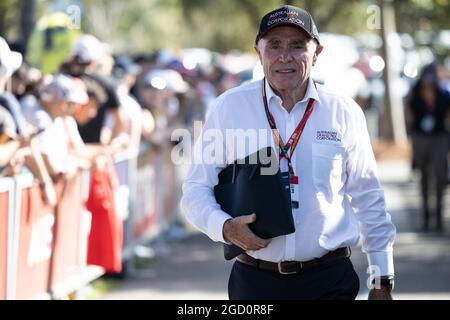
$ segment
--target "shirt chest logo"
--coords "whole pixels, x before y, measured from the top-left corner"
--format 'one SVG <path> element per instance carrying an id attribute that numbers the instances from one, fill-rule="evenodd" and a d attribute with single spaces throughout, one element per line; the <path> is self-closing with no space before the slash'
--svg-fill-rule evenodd
<path id="1" fill-rule="evenodd" d="M 316 136 L 316 140 L 321 141 L 328 141 L 341 142 L 341 139 L 337 131 L 331 130 L 324 130 L 320 131 L 317 131 Z"/>

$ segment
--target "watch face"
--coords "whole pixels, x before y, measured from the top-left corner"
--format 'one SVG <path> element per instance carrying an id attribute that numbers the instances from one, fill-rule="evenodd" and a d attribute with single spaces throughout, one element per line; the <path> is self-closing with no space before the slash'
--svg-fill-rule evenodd
<path id="1" fill-rule="evenodd" d="M 372 284 L 376 286 L 378 284 L 379 285 L 387 288 L 391 290 L 391 292 L 394 288 L 394 279 L 392 278 L 383 278 L 379 279 L 373 279 Z M 378 287 L 374 287 L 376 288 Z"/>
<path id="2" fill-rule="evenodd" d="M 394 280 L 392 279 L 383 279 L 380 281 L 380 285 L 388 288 L 391 290 L 393 290 L 394 286 Z"/>

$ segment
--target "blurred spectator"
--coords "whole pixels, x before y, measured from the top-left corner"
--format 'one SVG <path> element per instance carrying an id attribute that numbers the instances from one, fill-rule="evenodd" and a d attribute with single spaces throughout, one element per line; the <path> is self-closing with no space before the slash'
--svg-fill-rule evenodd
<path id="1" fill-rule="evenodd" d="M 25 163 L 26 152 L 22 149 L 30 146 L 30 139 L 25 138 L 16 134 L 16 130 L 13 119 L 8 111 L 4 108 L 0 106 L 0 176 L 12 177 L 20 172 L 22 167 Z"/>
<path id="2" fill-rule="evenodd" d="M 155 68 L 156 63 L 157 61 L 158 53 L 152 53 L 146 54 L 148 53 L 142 53 L 144 54 L 139 54 L 134 57 L 133 62 L 139 66 L 141 70 L 141 71 L 137 79 L 138 83 L 151 69 Z"/>
<path id="3" fill-rule="evenodd" d="M 216 89 L 215 85 L 210 81 L 209 80 L 207 76 L 203 71 L 202 74 L 201 78 L 197 84 L 196 89 L 196 91 L 202 103 L 203 109 L 203 114 L 205 118 L 207 118 L 211 110 L 210 109 L 214 101 L 218 96 L 218 92 Z"/>
<path id="4" fill-rule="evenodd" d="M 21 147 L 19 142 L 16 139 L 16 129 L 12 118 L 8 111 L 4 108 L 0 106 L 0 175 L 3 175 L 5 170 L 18 149 Z"/>
<path id="5" fill-rule="evenodd" d="M 95 81 L 91 79 L 86 77 L 80 78 L 86 87 L 86 90 L 88 97 L 87 103 L 82 106 L 77 107 L 73 108 L 72 113 L 75 119 L 78 124 L 78 126 L 82 126 L 88 123 L 97 116 L 100 105 L 107 99 L 106 94 L 102 87 Z"/>
<path id="6" fill-rule="evenodd" d="M 179 73 L 173 70 L 154 69 L 147 74 L 144 79 L 144 87 L 141 94 L 144 107 L 150 110 L 155 120 L 156 129 L 150 138 L 151 142 L 158 146 L 166 146 L 171 145 L 171 135 L 174 129 L 180 127 L 182 123 L 182 115 L 180 112 L 180 101 L 177 95 L 186 93 L 189 88 L 188 84 L 184 81 Z"/>
<path id="7" fill-rule="evenodd" d="M 137 75 L 135 84 L 130 91 L 132 95 L 136 98 L 141 105 L 143 105 L 141 98 L 140 93 L 144 84 L 144 78 L 155 66 L 157 58 L 157 53 L 149 54 L 143 54 L 145 53 L 134 56 L 133 62 L 139 66 L 141 70 L 139 74 Z"/>
<path id="8" fill-rule="evenodd" d="M 29 147 L 27 151 L 21 152 L 15 149 L 14 155 L 10 160 L 8 165 L 3 173 L 10 176 L 17 174 L 25 162 L 26 166 L 34 175 L 38 180 L 43 192 L 43 196 L 49 205 L 56 205 L 56 194 L 47 171 L 42 157 L 33 139 L 38 133 L 37 131 L 32 132 L 30 127 L 22 113 L 20 105 L 15 96 L 6 90 L 7 84 L 10 80 L 12 75 L 20 66 L 22 62 L 22 56 L 18 53 L 12 52 L 4 39 L 0 37 L 0 104 L 4 106 L 9 112 L 16 128 L 17 138 L 19 145 L 13 143 L 8 146 L 19 149 L 25 147 Z"/>
<path id="9" fill-rule="evenodd" d="M 205 118 L 207 118 L 210 112 L 210 108 L 214 99 L 222 94 L 226 91 L 230 89 L 239 85 L 239 79 L 238 75 L 232 75 L 226 70 L 218 64 L 213 64 L 207 68 L 203 68 L 201 72 L 202 74 L 202 81 L 199 82 L 197 88 L 201 94 L 203 103 L 205 108 Z"/>
<path id="10" fill-rule="evenodd" d="M 65 13 L 61 12 L 55 12 L 42 17 L 38 22 L 29 40 L 27 54 L 27 61 L 40 70 L 45 74 L 50 74 L 56 72 L 61 63 L 65 60 L 68 55 L 73 44 L 80 35 L 80 28 L 74 28 L 72 18 Z"/>
<path id="11" fill-rule="evenodd" d="M 184 116 L 181 111 L 181 104 L 179 96 L 187 93 L 189 88 L 188 84 L 184 81 L 179 73 L 173 70 L 159 69 L 154 69 L 147 74 L 144 79 L 145 86 L 142 92 L 144 107 L 150 110 L 155 120 L 155 131 L 149 136 L 145 138 L 152 143 L 154 155 L 161 159 L 164 176 L 164 185 L 161 190 L 164 199 L 163 210 L 168 213 L 176 219 L 179 219 L 179 215 L 175 214 L 178 208 L 177 204 L 180 197 L 180 182 L 178 178 L 177 170 L 171 158 L 171 155 L 174 143 L 179 142 L 172 142 L 171 135 L 175 129 L 182 127 Z"/>
<path id="12" fill-rule="evenodd" d="M 11 51 L 6 41 L 0 37 L 0 104 L 9 111 L 14 121 L 16 128 L 16 132 L 19 134 L 26 135 L 29 131 L 27 127 L 27 124 L 22 114 L 20 105 L 14 95 L 6 90 L 12 75 L 22 65 L 22 57 L 20 53 L 14 52 Z"/>
<path id="13" fill-rule="evenodd" d="M 51 119 L 51 123 L 46 128 L 39 138 L 39 144 L 43 154 L 45 163 L 49 172 L 53 179 L 70 178 L 75 175 L 79 168 L 85 168 L 89 167 L 89 163 L 85 164 L 72 157 L 71 153 L 82 148 L 83 144 L 78 132 L 76 123 L 72 117 L 66 117 L 70 111 L 69 107 L 70 103 L 75 103 L 81 105 L 87 104 L 88 98 L 86 92 L 74 89 L 75 85 L 71 78 L 63 75 L 58 75 L 53 78 L 51 82 L 43 87 L 40 93 L 40 102 L 42 109 L 46 111 Z"/>
<path id="14" fill-rule="evenodd" d="M 78 127 L 81 137 L 85 143 L 105 143 L 111 146 L 115 152 L 123 150 L 127 142 L 123 138 L 124 128 L 122 119 L 119 110 L 120 100 L 117 94 L 115 83 L 112 78 L 97 71 L 99 62 L 105 55 L 105 49 L 103 44 L 97 39 L 91 35 L 84 35 L 78 39 L 72 48 L 70 64 L 70 75 L 79 77 L 84 81 L 92 81 L 101 87 L 107 99 L 99 101 L 96 111 L 96 114 L 84 123 L 79 123 Z M 109 141 L 102 141 L 101 135 L 106 116 L 109 111 L 114 121 L 113 135 Z"/>
<path id="15" fill-rule="evenodd" d="M 10 113 L 12 117 L 16 127 L 16 132 L 22 135 L 26 135 L 30 134 L 30 129 L 22 112 L 20 104 L 12 93 L 5 91 L 2 92 L 2 90 L 0 87 L 0 104 L 4 106 Z"/>
<path id="16" fill-rule="evenodd" d="M 129 137 L 129 142 L 128 146 L 138 151 L 143 124 L 142 121 L 142 109 L 138 102 L 130 95 L 130 90 L 135 84 L 137 75 L 141 72 L 141 68 L 126 56 L 120 56 L 116 58 L 113 74 L 118 84 L 118 93 L 120 104 L 119 111 L 124 122 L 125 130 Z M 105 127 L 109 128 L 111 136 L 115 134 L 111 130 L 114 126 L 114 120 L 110 114 L 108 114 Z"/>
<path id="17" fill-rule="evenodd" d="M 445 187 L 448 182 L 448 162 L 447 158 L 448 148 L 448 135 L 445 123 L 450 106 L 450 97 L 448 93 L 441 90 L 438 79 L 436 65 L 432 64 L 424 68 L 420 77 L 416 84 L 412 89 L 410 95 L 409 110 L 410 114 L 408 118 L 409 125 L 411 132 L 413 151 L 413 159 L 412 157 L 413 168 L 418 168 L 421 174 L 421 191 L 423 206 L 423 229 L 428 231 L 430 216 L 430 190 L 434 189 L 436 198 L 436 226 L 437 230 L 442 230 L 442 217 L 443 205 L 442 200 Z M 431 181 L 435 184 L 434 188 L 430 188 Z"/>
<path id="18" fill-rule="evenodd" d="M 30 66 L 25 62 L 23 62 L 19 69 L 12 75 L 11 82 L 11 91 L 15 96 L 21 103 L 24 98 L 37 95 L 39 86 L 42 84 L 43 77 L 41 72 L 37 69 Z"/>

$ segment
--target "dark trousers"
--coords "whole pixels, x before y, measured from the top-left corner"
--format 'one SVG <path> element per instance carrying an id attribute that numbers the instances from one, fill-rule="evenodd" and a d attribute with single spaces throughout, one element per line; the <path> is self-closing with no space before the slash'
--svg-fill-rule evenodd
<path id="1" fill-rule="evenodd" d="M 230 275 L 228 287 L 229 297 L 230 300 L 354 300 L 358 294 L 359 288 L 359 279 L 349 258 L 345 258 L 331 264 L 319 267 L 291 275 L 283 275 L 276 272 L 263 270 L 237 261 L 234 264 Z"/>
<path id="2" fill-rule="evenodd" d="M 421 174 L 421 189 L 423 212 L 424 221 L 423 222 L 424 229 L 428 229 L 429 225 L 431 208 L 430 199 L 431 192 L 430 187 L 434 187 L 435 200 L 436 224 L 437 229 L 441 229 L 442 225 L 443 197 L 446 186 L 448 182 L 448 165 L 447 161 L 448 147 L 448 138 L 446 134 L 434 135 L 427 136 L 416 134 L 412 138 L 413 146 L 413 155 L 414 161 Z"/>

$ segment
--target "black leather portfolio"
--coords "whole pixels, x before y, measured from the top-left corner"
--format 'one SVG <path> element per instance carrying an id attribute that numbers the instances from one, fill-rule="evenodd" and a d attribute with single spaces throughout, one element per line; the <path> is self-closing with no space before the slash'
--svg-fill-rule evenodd
<path id="1" fill-rule="evenodd" d="M 268 239 L 293 233 L 295 229 L 292 213 L 290 198 L 288 192 L 283 184 L 276 153 L 272 148 L 268 147 L 262 149 L 255 153 L 248 156 L 244 159 L 237 160 L 232 164 L 223 169 L 219 174 L 219 183 L 214 189 L 215 197 L 222 210 L 233 217 L 255 213 L 257 217 L 255 222 L 249 225 L 250 229 L 258 236 L 264 239 Z M 234 245 L 228 245 L 224 244 L 224 253 L 225 259 L 230 260 L 243 253 L 244 250 Z"/>

